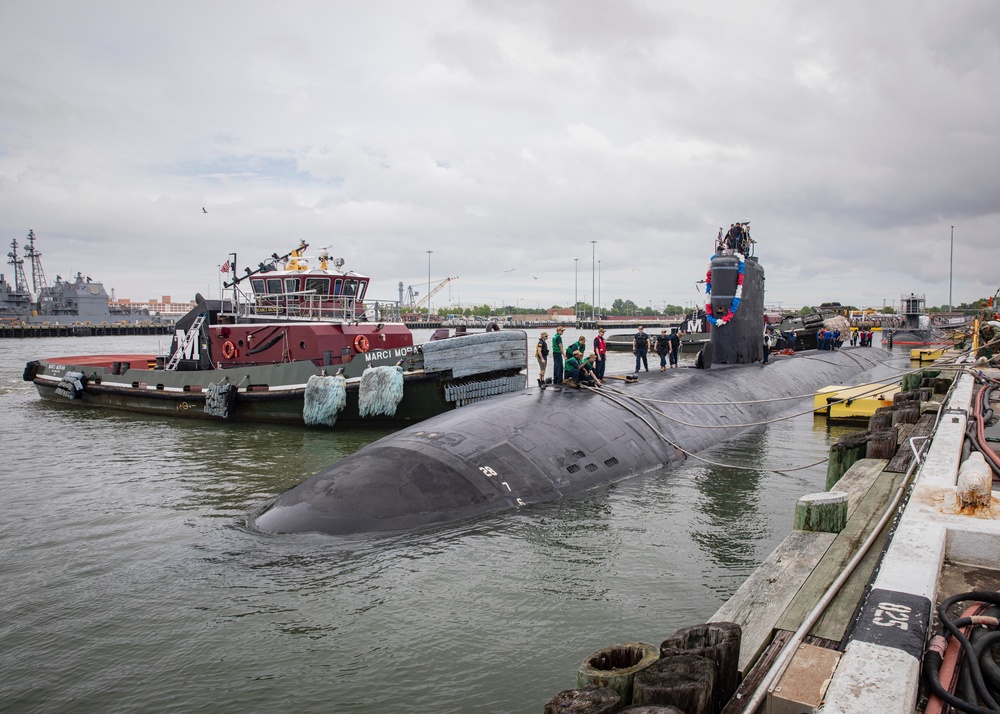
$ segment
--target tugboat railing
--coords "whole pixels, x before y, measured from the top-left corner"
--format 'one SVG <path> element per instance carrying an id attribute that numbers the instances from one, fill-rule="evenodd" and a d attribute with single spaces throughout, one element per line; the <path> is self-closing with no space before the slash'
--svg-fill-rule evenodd
<path id="1" fill-rule="evenodd" d="M 295 291 L 276 293 L 255 293 L 235 290 L 232 316 L 238 319 L 269 319 L 280 320 L 340 322 L 370 321 L 391 322 L 400 322 L 400 302 L 391 300 L 378 300 L 370 303 L 352 296 L 318 295 L 315 290 Z"/>

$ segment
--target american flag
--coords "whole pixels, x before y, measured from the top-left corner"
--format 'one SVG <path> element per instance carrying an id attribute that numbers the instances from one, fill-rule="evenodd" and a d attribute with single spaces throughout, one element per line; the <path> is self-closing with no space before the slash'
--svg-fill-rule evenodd
<path id="1" fill-rule="evenodd" d="M 220 269 L 221 273 L 227 273 L 231 270 L 231 265 L 230 260 L 226 259 L 228 260 L 222 265 Z"/>

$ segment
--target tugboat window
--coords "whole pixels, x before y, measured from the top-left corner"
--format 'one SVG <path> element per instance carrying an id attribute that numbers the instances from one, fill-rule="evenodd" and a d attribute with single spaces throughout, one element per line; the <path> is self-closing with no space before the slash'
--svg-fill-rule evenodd
<path id="1" fill-rule="evenodd" d="M 353 280 L 346 280 L 344 284 L 344 295 L 347 296 L 352 297 L 356 294 L 357 286 L 357 282 Z"/>
<path id="2" fill-rule="evenodd" d="M 298 278 L 285 278 L 285 293 L 295 293 L 298 289 Z"/>
<path id="3" fill-rule="evenodd" d="M 261 294 L 265 292 L 265 285 L 263 280 L 259 279 L 251 280 L 252 289 L 254 293 Z"/>
<path id="4" fill-rule="evenodd" d="M 333 295 L 338 296 L 342 293 L 342 279 L 336 279 L 335 282 Z"/>
<path id="5" fill-rule="evenodd" d="M 359 281 L 358 283 L 357 298 L 358 302 L 363 301 L 365 292 L 368 284 L 367 281 Z"/>
<path id="6" fill-rule="evenodd" d="M 329 294 L 329 288 L 330 282 L 328 278 L 307 278 L 305 282 L 305 289 L 307 292 L 312 291 L 315 296 L 325 296 Z"/>
<path id="7" fill-rule="evenodd" d="M 280 294 L 283 292 L 281 283 L 282 283 L 281 279 L 275 279 L 269 279 L 266 281 L 267 285 L 267 293 Z"/>

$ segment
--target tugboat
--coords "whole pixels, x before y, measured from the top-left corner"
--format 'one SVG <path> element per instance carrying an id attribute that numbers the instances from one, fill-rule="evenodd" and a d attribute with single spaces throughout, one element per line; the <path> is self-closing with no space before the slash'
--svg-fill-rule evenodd
<path id="1" fill-rule="evenodd" d="M 284 256 L 275 255 L 227 283 L 222 301 L 195 296 L 196 307 L 178 321 L 168 355 L 130 354 L 58 357 L 28 362 L 23 375 L 45 400 L 180 417 L 336 426 L 408 424 L 491 396 L 525 388 L 527 345 L 523 331 L 490 332 L 414 344 L 412 332 L 399 321 L 399 303 L 394 301 L 366 302 L 370 277 L 343 270 L 344 259 L 332 259 L 324 248 L 314 260 L 305 256 L 306 242 Z M 236 253 L 222 268 L 236 276 Z"/>
<path id="2" fill-rule="evenodd" d="M 912 293 L 908 295 L 901 295 L 900 302 L 900 311 L 904 322 L 903 326 L 888 330 L 883 330 L 883 339 L 891 346 L 917 347 L 938 346 L 949 346 L 954 344 L 954 340 L 948 338 L 944 331 L 932 326 L 926 307 L 925 295 Z"/>

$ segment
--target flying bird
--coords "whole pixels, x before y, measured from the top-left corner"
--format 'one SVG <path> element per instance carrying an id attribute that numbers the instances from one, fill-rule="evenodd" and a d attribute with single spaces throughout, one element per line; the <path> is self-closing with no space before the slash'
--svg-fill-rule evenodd
<path id="1" fill-rule="evenodd" d="M 202 209 L 203 213 L 207 213 L 207 210 L 204 206 Z"/>
<path id="2" fill-rule="evenodd" d="M 533 279 L 537 280 L 538 278 L 537 276 L 533 276 L 532 275 Z"/>
<path id="3" fill-rule="evenodd" d="M 517 268 L 512 268 L 512 269 L 504 271 L 506 273 L 512 272 Z"/>

